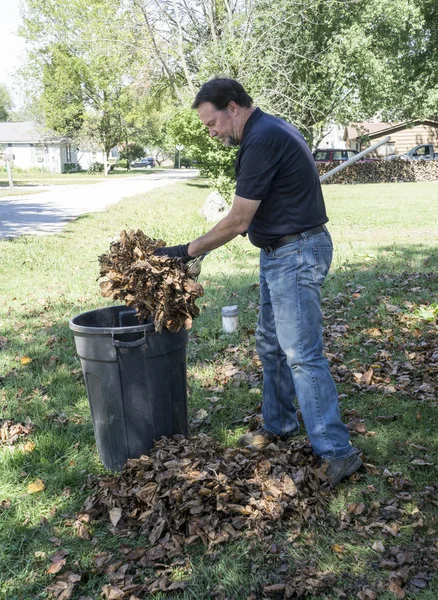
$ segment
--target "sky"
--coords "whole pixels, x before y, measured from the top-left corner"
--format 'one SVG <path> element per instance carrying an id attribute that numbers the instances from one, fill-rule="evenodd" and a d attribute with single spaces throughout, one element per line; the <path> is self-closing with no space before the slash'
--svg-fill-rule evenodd
<path id="1" fill-rule="evenodd" d="M 20 0 L 0 0 L 0 83 L 5 83 L 12 96 L 16 109 L 20 103 L 18 91 L 14 89 L 15 84 L 13 75 L 15 71 L 20 65 L 20 58 L 23 58 L 25 44 L 23 39 L 16 36 L 16 31 L 21 23 L 21 19 L 19 10 L 20 4 Z"/>

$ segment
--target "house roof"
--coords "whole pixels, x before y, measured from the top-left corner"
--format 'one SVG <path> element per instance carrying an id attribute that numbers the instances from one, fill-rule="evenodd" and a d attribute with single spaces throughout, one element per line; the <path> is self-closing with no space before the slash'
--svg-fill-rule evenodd
<path id="1" fill-rule="evenodd" d="M 63 137 L 53 132 L 49 132 L 42 126 L 32 122 L 0 122 L 0 143 L 59 143 L 65 140 Z"/>
<path id="2" fill-rule="evenodd" d="M 362 122 L 364 123 L 349 124 L 345 129 L 344 139 L 354 139 L 364 134 L 370 135 L 378 131 L 384 130 L 392 125 L 387 123 L 373 122 Z"/>
<path id="3" fill-rule="evenodd" d="M 421 124 L 433 127 L 438 128 L 438 122 L 431 120 L 417 120 L 413 121 L 400 122 L 391 124 L 385 123 L 362 123 L 346 126 L 346 138 L 344 135 L 344 139 L 355 139 L 365 132 L 370 139 L 374 139 L 412 127 Z"/>

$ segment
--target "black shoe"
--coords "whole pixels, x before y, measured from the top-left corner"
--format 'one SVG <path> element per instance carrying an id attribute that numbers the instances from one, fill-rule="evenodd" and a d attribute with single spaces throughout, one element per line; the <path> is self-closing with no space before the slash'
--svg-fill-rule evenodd
<path id="1" fill-rule="evenodd" d="M 333 460 L 327 461 L 329 465 L 326 473 L 331 489 L 335 488 L 343 478 L 350 476 L 360 468 L 363 464 L 357 453 L 355 453 L 344 459 Z"/>

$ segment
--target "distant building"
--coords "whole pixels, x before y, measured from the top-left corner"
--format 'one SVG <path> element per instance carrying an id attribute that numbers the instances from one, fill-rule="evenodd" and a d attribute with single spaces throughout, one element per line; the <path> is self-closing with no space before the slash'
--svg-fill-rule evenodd
<path id="1" fill-rule="evenodd" d="M 76 148 L 69 139 L 53 132 L 48 132 L 44 127 L 32 122 L 0 122 L 0 152 L 14 155 L 14 166 L 27 170 L 33 168 L 44 170 L 56 173 L 63 173 L 76 170 L 78 163 L 81 169 L 86 170 L 95 162 L 104 164 L 104 154 L 101 149 Z M 116 146 L 110 152 L 108 163 L 113 165 L 118 159 L 118 150 Z"/>
<path id="2" fill-rule="evenodd" d="M 384 123 L 360 123 L 347 126 L 344 131 L 344 139 L 348 148 L 362 150 L 380 139 L 390 135 L 391 139 L 388 143 L 378 148 L 377 155 L 384 156 L 395 154 L 402 154 L 414 147 L 421 144 L 432 144 L 438 148 L 438 122 L 430 120 L 416 120 L 418 121 L 396 123 L 392 124 Z"/>
<path id="3" fill-rule="evenodd" d="M 328 148 L 333 148 L 342 149 L 346 148 L 346 144 L 344 138 L 344 127 L 333 123 L 330 123 L 326 128 L 324 132 L 324 136 L 319 143 L 317 147 L 321 149 Z"/>
<path id="4" fill-rule="evenodd" d="M 57 173 L 65 172 L 69 168 L 65 166 L 77 163 L 76 149 L 72 147 L 70 141 L 66 138 L 54 133 L 48 133 L 43 127 L 31 122 L 0 122 L 0 148 L 2 152 L 14 155 L 14 165 L 23 169 L 38 168 Z"/>

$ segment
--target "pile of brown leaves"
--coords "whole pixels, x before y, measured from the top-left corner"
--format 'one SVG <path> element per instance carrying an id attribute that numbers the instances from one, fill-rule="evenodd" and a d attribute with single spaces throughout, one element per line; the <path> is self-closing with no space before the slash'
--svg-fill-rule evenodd
<path id="1" fill-rule="evenodd" d="M 18 422 L 14 423 L 12 420 L 0 420 L 0 445 L 2 444 L 13 445 L 18 439 L 26 436 L 30 434 L 32 430 L 32 423 L 26 423 Z"/>
<path id="2" fill-rule="evenodd" d="M 100 478 L 98 488 L 86 503 L 86 509 L 92 516 L 105 511 L 118 532 L 147 535 L 153 547 L 145 553 L 145 563 L 160 561 L 181 554 L 185 545 L 201 541 L 208 547 L 255 532 L 259 537 L 269 535 L 278 522 L 284 519 L 302 522 L 313 522 L 324 515 L 324 496 L 320 488 L 325 476 L 308 444 L 301 441 L 285 444 L 280 453 L 277 446 L 262 454 L 244 449 L 224 448 L 211 438 L 203 434 L 189 438 L 178 436 L 163 438 L 157 442 L 150 456 L 129 460 L 120 476 Z"/>
<path id="3" fill-rule="evenodd" d="M 193 319 L 200 313 L 194 301 L 204 293 L 202 286 L 190 277 L 187 266 L 177 259 L 154 255 L 155 250 L 166 245 L 164 241 L 151 239 L 140 230 L 134 231 L 121 231 L 120 240 L 111 243 L 109 252 L 99 257 L 100 269 L 100 276 L 106 279 L 100 283 L 103 296 L 122 301 L 129 306 L 136 308 L 138 317 L 145 320 L 153 316 L 156 330 L 160 331 L 164 327 L 173 332 L 177 332 L 183 327 L 189 330 Z"/>

